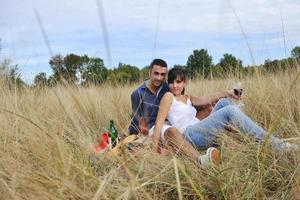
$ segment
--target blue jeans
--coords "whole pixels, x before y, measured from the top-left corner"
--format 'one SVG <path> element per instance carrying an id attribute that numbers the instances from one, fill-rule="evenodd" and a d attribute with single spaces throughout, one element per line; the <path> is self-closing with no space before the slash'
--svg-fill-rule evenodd
<path id="1" fill-rule="evenodd" d="M 221 98 L 217 103 L 208 117 L 200 121 L 193 125 L 187 127 L 184 134 L 189 142 L 193 144 L 197 147 L 202 149 L 212 145 L 216 138 L 223 133 L 219 130 L 222 129 L 227 125 L 232 124 L 235 126 L 243 133 L 251 135 L 254 138 L 259 141 L 263 141 L 266 135 L 265 130 L 256 124 L 246 115 L 230 100 L 226 98 Z M 275 151 L 280 150 L 282 145 L 284 142 L 278 138 L 271 136 L 269 140 L 272 147 Z"/>

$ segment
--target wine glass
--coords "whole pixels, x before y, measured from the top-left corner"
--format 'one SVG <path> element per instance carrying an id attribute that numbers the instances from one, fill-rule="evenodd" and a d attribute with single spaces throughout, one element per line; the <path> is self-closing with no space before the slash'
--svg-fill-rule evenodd
<path id="1" fill-rule="evenodd" d="M 240 82 L 236 82 L 233 87 L 234 93 L 235 95 L 240 97 L 239 103 L 236 105 L 241 108 L 242 106 L 243 108 L 244 104 L 241 97 L 243 92 L 243 90 L 242 83 Z"/>

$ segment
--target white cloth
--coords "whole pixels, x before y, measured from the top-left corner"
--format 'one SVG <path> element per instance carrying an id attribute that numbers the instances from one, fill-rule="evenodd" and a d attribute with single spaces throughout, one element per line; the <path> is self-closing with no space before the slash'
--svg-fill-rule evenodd
<path id="1" fill-rule="evenodd" d="M 199 119 L 197 118 L 196 117 L 197 112 L 195 108 L 188 97 L 186 105 L 185 103 L 181 101 L 177 101 L 174 96 L 173 98 L 172 104 L 171 106 L 167 116 L 168 121 L 170 122 L 173 127 L 177 128 L 180 132 L 180 133 L 184 133 L 184 132 L 188 126 L 193 125 L 198 122 L 199 122 Z"/>
<path id="2" fill-rule="evenodd" d="M 164 136 L 165 132 L 168 128 L 172 127 L 168 121 L 165 121 L 161 129 L 160 136 L 161 139 L 164 140 L 165 140 Z M 154 129 L 155 125 L 154 126 L 153 125 L 149 131 L 149 134 L 148 134 L 151 139 L 154 133 Z"/>

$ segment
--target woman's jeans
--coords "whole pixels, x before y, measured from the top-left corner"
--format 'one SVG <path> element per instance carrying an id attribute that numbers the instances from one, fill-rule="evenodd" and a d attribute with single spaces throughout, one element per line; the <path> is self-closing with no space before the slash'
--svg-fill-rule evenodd
<path id="1" fill-rule="evenodd" d="M 184 134 L 189 142 L 193 144 L 197 147 L 202 149 L 212 145 L 216 138 L 223 133 L 219 130 L 224 128 L 227 124 L 232 124 L 238 128 L 242 133 L 248 134 L 259 141 L 263 141 L 266 135 L 265 131 L 261 127 L 257 125 L 247 116 L 230 100 L 226 98 L 221 98 L 217 103 L 209 116 L 193 125 L 187 127 Z M 284 142 L 278 138 L 270 135 L 269 141 L 273 149 L 277 151 L 281 149 Z"/>

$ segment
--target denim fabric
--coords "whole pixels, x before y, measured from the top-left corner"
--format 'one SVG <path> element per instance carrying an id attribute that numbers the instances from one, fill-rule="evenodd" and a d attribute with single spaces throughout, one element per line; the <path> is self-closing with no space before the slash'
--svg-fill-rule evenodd
<path id="1" fill-rule="evenodd" d="M 213 109 L 211 114 L 206 118 L 200 121 L 195 124 L 188 127 L 187 128 L 184 134 L 188 140 L 190 142 L 199 148 L 206 148 L 211 145 L 215 140 L 222 132 L 218 130 L 222 129 L 230 123 L 234 125 L 243 133 L 248 134 L 259 141 L 262 141 L 265 137 L 265 131 L 261 127 L 256 124 L 237 107 L 231 100 L 225 98 L 221 98 L 218 102 Z M 274 150 L 279 150 L 284 142 L 278 138 L 271 136 L 269 140 L 271 145 Z"/>

